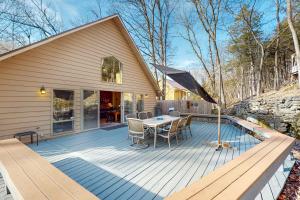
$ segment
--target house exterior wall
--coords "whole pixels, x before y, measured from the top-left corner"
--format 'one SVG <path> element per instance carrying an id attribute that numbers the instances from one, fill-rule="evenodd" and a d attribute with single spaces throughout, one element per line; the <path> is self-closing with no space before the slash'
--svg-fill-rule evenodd
<path id="1" fill-rule="evenodd" d="M 81 131 L 81 95 L 83 89 L 128 92 L 136 94 L 148 94 L 144 101 L 145 111 L 153 111 L 156 101 L 156 95 L 155 90 L 144 70 L 141 66 L 127 41 L 117 25 L 113 20 L 109 20 L 91 27 L 81 30 L 38 47 L 4 60 L 0 62 L 0 139 L 8 138 L 17 132 L 33 129 L 40 126 L 40 133 L 46 137 L 51 137 L 52 127 L 52 97 L 53 89 L 65 89 L 74 91 L 74 111 L 75 123 L 74 132 Z M 113 56 L 117 58 L 123 65 L 122 74 L 122 84 L 105 83 L 101 81 L 101 77 L 100 62 L 102 57 Z M 47 92 L 45 95 L 41 95 L 39 91 L 42 85 L 45 87 Z"/>
<path id="2" fill-rule="evenodd" d="M 175 90 L 174 95 L 174 100 L 186 100 L 187 98 L 187 92 L 180 90 Z"/>

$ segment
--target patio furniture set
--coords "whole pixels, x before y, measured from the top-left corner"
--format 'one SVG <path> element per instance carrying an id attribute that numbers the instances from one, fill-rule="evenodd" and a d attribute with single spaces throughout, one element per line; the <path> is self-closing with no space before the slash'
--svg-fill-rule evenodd
<path id="1" fill-rule="evenodd" d="M 139 148 L 147 148 L 150 144 L 145 143 L 146 137 L 153 136 L 154 140 L 154 147 L 156 149 L 157 137 L 161 137 L 168 141 L 169 148 L 171 148 L 171 139 L 175 137 L 178 146 L 179 136 L 183 138 L 183 134 L 189 130 L 190 136 L 192 136 L 191 127 L 190 128 L 191 123 L 192 115 L 188 115 L 187 117 L 181 117 L 180 112 L 176 111 L 172 111 L 168 115 L 164 115 L 153 117 L 152 112 L 141 112 L 137 114 L 130 114 L 126 116 L 128 123 L 128 137 L 131 137 L 132 141 L 131 147 L 132 146 L 134 147 L 139 146 Z"/>

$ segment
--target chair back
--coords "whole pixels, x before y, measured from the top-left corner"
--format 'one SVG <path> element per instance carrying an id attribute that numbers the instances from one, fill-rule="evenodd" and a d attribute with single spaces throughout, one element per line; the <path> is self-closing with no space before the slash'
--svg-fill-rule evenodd
<path id="1" fill-rule="evenodd" d="M 130 113 L 132 114 L 127 114 L 126 117 L 126 119 L 132 118 L 136 118 L 136 114 L 134 113 Z"/>
<path id="2" fill-rule="evenodd" d="M 176 111 L 170 111 L 169 114 L 170 116 L 179 117 L 180 117 L 180 112 Z"/>
<path id="3" fill-rule="evenodd" d="M 185 126 L 187 121 L 187 117 L 183 117 L 185 118 L 181 118 L 178 124 L 178 128 L 181 128 Z"/>
<path id="4" fill-rule="evenodd" d="M 145 119 L 149 118 L 147 117 L 147 113 L 145 112 L 141 112 L 139 113 L 138 114 L 138 118 L 142 120 Z"/>
<path id="5" fill-rule="evenodd" d="M 152 112 L 147 112 L 147 118 L 152 118 L 153 116 Z"/>
<path id="6" fill-rule="evenodd" d="M 129 133 L 134 134 L 144 134 L 144 128 L 143 121 L 139 119 L 129 118 L 128 119 L 128 129 Z"/>
<path id="7" fill-rule="evenodd" d="M 192 119 L 192 115 L 190 115 L 187 117 L 186 126 L 190 126 L 191 124 Z"/>
<path id="8" fill-rule="evenodd" d="M 173 135 L 177 133 L 178 126 L 180 119 L 175 119 L 177 120 L 173 120 L 170 127 L 169 132 L 170 135 Z"/>

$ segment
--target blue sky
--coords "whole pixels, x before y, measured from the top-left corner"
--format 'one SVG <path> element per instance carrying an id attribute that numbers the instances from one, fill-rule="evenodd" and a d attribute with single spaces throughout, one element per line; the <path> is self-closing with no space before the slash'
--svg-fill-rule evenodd
<path id="1" fill-rule="evenodd" d="M 52 0 L 51 3 L 57 12 L 59 16 L 62 20 L 65 27 L 63 27 L 67 29 L 71 27 L 73 22 L 81 18 L 90 14 L 90 9 L 97 6 L 94 0 Z M 199 68 L 199 64 L 188 43 L 178 35 L 178 31 L 181 27 L 178 25 L 174 25 L 172 32 L 172 47 L 174 48 L 173 52 L 172 65 L 179 68 L 190 69 Z M 269 0 L 265 1 L 263 0 L 258 0 L 257 6 L 264 15 L 263 21 L 267 22 L 263 27 L 263 31 L 267 34 L 271 34 L 274 28 L 275 18 L 275 0 Z M 109 3 L 107 3 L 111 1 L 101 0 L 102 17 L 108 16 L 110 7 Z M 200 37 L 205 34 L 199 29 L 200 43 L 207 47 L 207 41 L 205 37 Z M 219 31 L 219 38 L 222 42 L 227 39 L 227 35 L 225 31 Z"/>

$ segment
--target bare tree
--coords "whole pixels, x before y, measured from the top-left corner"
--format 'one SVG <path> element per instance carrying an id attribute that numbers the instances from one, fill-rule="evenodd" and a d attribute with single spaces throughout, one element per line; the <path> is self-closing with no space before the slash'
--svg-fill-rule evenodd
<path id="1" fill-rule="evenodd" d="M 89 1 L 89 4 L 87 4 L 87 8 L 85 8 L 85 14 L 71 19 L 70 22 L 70 24 L 74 27 L 76 27 L 87 23 L 101 19 L 103 16 L 103 8 L 102 10 L 103 5 L 102 0 L 92 0 L 94 1 Z"/>
<path id="2" fill-rule="evenodd" d="M 194 27 L 194 22 L 191 18 L 193 17 L 189 16 L 184 15 L 186 16 L 180 16 L 182 23 L 183 26 L 185 30 L 185 34 L 181 33 L 180 32 L 181 37 L 187 41 L 190 45 L 194 53 L 202 65 L 206 73 L 206 74 L 210 81 L 211 86 L 214 93 L 216 90 L 215 76 L 214 65 L 215 67 L 213 56 L 210 39 L 208 44 L 209 46 L 209 54 L 210 62 L 211 66 L 207 66 L 209 62 L 208 62 L 205 56 L 202 52 L 203 52 L 202 48 L 198 41 Z M 210 71 L 210 67 L 214 68 L 213 69 L 213 72 Z"/>
<path id="3" fill-rule="evenodd" d="M 298 68 L 298 79 L 299 85 L 298 85 L 300 88 L 300 51 L 299 42 L 296 30 L 295 29 L 293 22 L 293 18 L 292 7 L 293 9 L 292 1 L 290 0 L 286 0 L 287 6 L 287 11 L 286 9 L 287 15 L 287 19 L 290 30 L 291 31 L 294 44 L 294 46 L 296 54 L 296 61 Z"/>
<path id="4" fill-rule="evenodd" d="M 241 8 L 242 12 L 242 17 L 249 29 L 249 30 L 258 46 L 259 46 L 260 50 L 259 62 L 257 83 L 256 88 L 256 95 L 258 95 L 259 96 L 262 92 L 262 78 L 263 74 L 264 62 L 266 55 L 266 50 L 270 48 L 275 41 L 276 41 L 277 54 L 278 55 L 279 42 L 281 32 L 285 31 L 287 29 L 280 29 L 280 24 L 279 13 L 280 5 L 278 0 L 277 0 L 276 5 L 276 16 L 277 26 L 275 35 L 272 39 L 267 42 L 264 41 L 263 38 L 259 37 L 259 36 L 255 30 L 254 17 L 255 17 L 254 13 L 256 12 L 255 8 L 256 4 L 256 0 L 254 0 L 254 1 L 250 9 L 250 10 L 245 9 Z M 275 58 L 275 65 L 274 69 L 275 73 L 275 77 L 274 84 L 278 85 L 278 76 L 278 60 L 276 60 L 276 55 Z"/>
<path id="5" fill-rule="evenodd" d="M 170 37 L 171 18 L 176 5 L 176 2 L 169 0 L 122 0 L 118 1 L 113 1 L 113 13 L 117 12 L 121 16 L 128 28 L 130 32 L 136 40 L 139 48 L 144 56 L 147 58 L 148 62 L 165 66 L 169 66 L 169 58 L 171 50 L 170 41 Z M 164 74 L 161 75 L 162 87 L 162 98 L 165 99 L 166 83 L 166 78 Z M 156 81 L 159 86 L 160 77 L 158 72 L 156 68 L 153 69 Z"/>
<path id="6" fill-rule="evenodd" d="M 221 64 L 220 51 L 218 46 L 217 35 L 219 20 L 220 14 L 221 16 L 222 3 L 225 3 L 225 1 L 219 0 L 210 0 L 204 1 L 196 0 L 192 0 L 192 2 L 196 11 L 201 26 L 206 33 L 212 46 L 212 48 L 214 52 L 215 59 L 213 59 L 215 62 L 216 67 L 219 71 L 218 75 L 219 83 L 219 102 L 220 106 L 222 101 L 226 107 L 225 93 L 223 87 L 222 68 Z"/>
<path id="7" fill-rule="evenodd" d="M 16 0 L 12 1 L 8 0 L 4 0 L 0 2 L 0 28 L 1 30 L 0 37 L 4 44 L 10 42 L 11 50 L 15 48 L 29 44 L 34 41 L 42 39 L 58 33 L 62 30 L 62 26 L 56 14 L 55 10 L 53 10 L 50 3 L 46 3 L 42 0 Z"/>
<path id="8" fill-rule="evenodd" d="M 278 90 L 279 86 L 279 66 L 278 62 L 279 56 L 278 57 L 279 51 L 280 33 L 280 15 L 279 17 L 280 11 L 280 0 L 276 0 L 276 20 L 277 24 L 276 28 L 277 36 L 278 36 L 276 40 L 274 64 L 274 84 L 273 88 L 274 90 Z"/>

